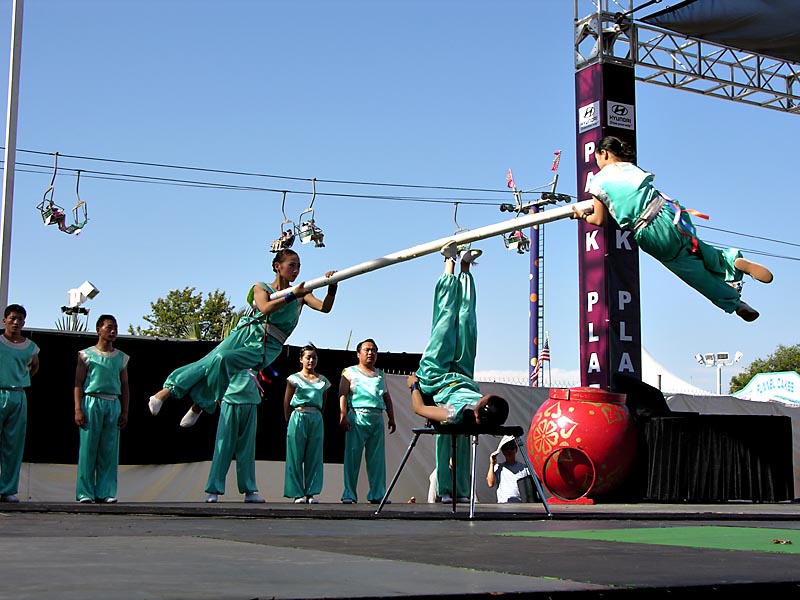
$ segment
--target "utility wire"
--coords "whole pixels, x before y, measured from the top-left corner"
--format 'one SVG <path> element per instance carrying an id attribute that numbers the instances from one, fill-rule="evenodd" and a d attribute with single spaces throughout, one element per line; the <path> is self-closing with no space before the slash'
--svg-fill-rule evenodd
<path id="1" fill-rule="evenodd" d="M 181 186 L 240 191 L 266 192 L 279 194 L 283 192 L 300 195 L 311 195 L 312 192 L 304 190 L 286 190 L 278 188 L 271 188 L 220 183 L 124 173 L 119 173 L 80 169 L 82 177 L 95 179 Z M 317 196 L 357 199 L 364 199 L 451 204 L 455 202 L 465 204 L 496 207 L 503 203 L 503 199 L 459 198 L 402 196 L 317 192 Z M 19 162 L 16 164 L 41 170 L 26 171 L 32 173 L 47 174 L 48 166 L 39 164 Z M 59 170 L 68 171 L 78 171 L 75 169 L 60 166 Z M 455 189 L 453 188 L 439 188 L 443 189 Z M 496 189 L 491 191 L 497 193 Z"/>
<path id="2" fill-rule="evenodd" d="M 795 257 L 772 253 L 764 251 L 749 248 L 737 247 L 738 250 L 750 255 L 756 255 L 774 258 L 777 258 L 795 261 L 800 261 L 800 257 Z M 705 242 L 718 249 L 723 249 L 730 246 L 716 242 Z"/>
<path id="3" fill-rule="evenodd" d="M 758 236 L 722 229 L 712 227 L 703 225 L 697 225 L 698 228 L 702 228 L 720 232 L 732 234 L 759 240 L 766 241 L 774 243 L 783 244 L 796 247 L 800 247 L 800 243 L 793 243 L 791 242 Z"/>
<path id="4" fill-rule="evenodd" d="M 156 163 L 113 159 L 64 154 L 59 153 L 59 157 L 91 161 L 109 162 L 111 163 L 153 167 L 231 175 L 281 179 L 295 181 L 311 182 L 312 178 L 304 178 L 242 171 L 238 171 Z M 333 180 L 315 179 L 319 183 L 388 187 L 397 187 L 419 189 L 426 189 L 496 193 L 503 190 L 493 189 L 455 187 L 375 182 L 364 182 L 340 180 Z M 47 156 L 54 156 L 54 153 L 21 149 L 16 151 Z"/>
<path id="5" fill-rule="evenodd" d="M 244 191 L 274 193 L 279 194 L 284 192 L 300 195 L 312 195 L 308 190 L 292 190 L 184 179 L 81 169 L 82 177 L 102 180 L 117 181 L 232 191 Z M 311 182 L 312 178 L 306 178 L 240 171 L 197 167 L 64 154 L 58 153 L 59 157 L 80 160 L 218 174 L 276 179 L 299 182 Z M 464 197 L 455 198 L 406 196 L 317 192 L 317 196 L 336 198 L 444 204 L 462 204 L 494 207 L 505 203 L 500 199 Z M 389 187 L 483 193 L 505 193 L 505 190 L 446 186 L 430 186 L 426 185 L 315 179 L 320 183 L 362 186 Z M 697 224 L 699 228 L 800 248 L 800 244 Z M 15 164 L 31 168 L 18 171 L 45 174 L 52 172 L 53 167 L 40 164 L 19 162 Z M 750 249 L 748 253 L 789 260 L 800 260 L 799 258 Z M 54 156 L 54 153 L 22 149 L 17 149 L 20 152 L 43 156 Z M 63 171 L 78 172 L 75 168 L 59 167 Z M 546 184 L 526 191 L 531 192 L 550 186 Z M 720 248 L 728 245 L 708 242 L 711 245 Z M 577 197 L 569 195 L 571 200 Z"/>

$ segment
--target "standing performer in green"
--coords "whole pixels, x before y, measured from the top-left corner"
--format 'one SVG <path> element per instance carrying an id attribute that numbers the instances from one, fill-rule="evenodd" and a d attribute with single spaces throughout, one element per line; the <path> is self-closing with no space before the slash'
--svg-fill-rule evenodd
<path id="1" fill-rule="evenodd" d="M 595 151 L 595 159 L 600 170 L 591 180 L 589 190 L 594 200 L 593 210 L 583 211 L 574 206 L 575 217 L 597 226 L 603 226 L 609 213 L 621 228 L 633 231 L 635 240 L 641 249 L 654 257 L 677 276 L 727 313 L 735 313 L 747 322 L 754 321 L 760 313 L 741 300 L 741 294 L 736 284 L 742 281 L 744 274 L 748 274 L 758 281 L 770 284 L 774 275 L 765 267 L 744 258 L 738 249 L 717 249 L 698 239 L 689 214 L 697 212 L 688 210 L 653 187 L 654 176 L 635 165 L 635 152 L 629 144 L 613 136 L 607 136 L 600 140 Z"/>
<path id="2" fill-rule="evenodd" d="M 218 503 L 218 496 L 225 494 L 226 476 L 235 455 L 238 492 L 244 495 L 244 503 L 265 503 L 264 499 L 259 495 L 256 480 L 255 451 L 257 424 L 257 408 L 261 401 L 260 386 L 257 382 L 257 376 L 252 370 L 243 370 L 233 376 L 220 404 L 220 412 L 211 467 L 205 490 L 207 494 L 206 503 Z"/>
<path id="3" fill-rule="evenodd" d="M 128 418 L 129 394 L 127 365 L 130 357 L 112 346 L 118 334 L 117 320 L 111 315 L 103 314 L 96 321 L 98 340 L 95 346 L 79 351 L 75 378 L 74 397 L 75 424 L 79 427 L 80 443 L 77 474 L 76 499 L 81 503 L 117 503 L 117 495 L 120 430 L 126 426 Z"/>
<path id="4" fill-rule="evenodd" d="M 31 386 L 31 378 L 39 369 L 39 348 L 35 343 L 21 335 L 27 314 L 22 305 L 12 304 L 5 308 L 3 322 L 5 329 L 0 341 L 0 502 L 19 502 L 18 493 L 19 479 L 24 450 L 27 424 L 27 400 L 24 388 Z"/>
<path id="5" fill-rule="evenodd" d="M 323 415 L 330 383 L 325 376 L 317 373 L 316 368 L 318 357 L 316 349 L 313 345 L 306 345 L 301 350 L 300 360 L 302 370 L 289 376 L 286 382 L 284 401 L 284 414 L 287 424 L 284 496 L 293 499 L 295 503 L 318 504 L 315 496 L 322 492 L 324 469 L 323 459 L 324 429 Z"/>
<path id="6" fill-rule="evenodd" d="M 343 369 L 339 389 L 340 411 L 340 428 L 345 431 L 344 470 L 344 489 L 342 495 L 342 504 L 357 503 L 357 486 L 362 456 L 364 456 L 369 484 L 367 499 L 372 504 L 380 503 L 386 491 L 385 437 L 383 411 L 387 414 L 390 435 L 396 430 L 392 400 L 385 384 L 383 371 L 375 367 L 378 355 L 378 347 L 373 339 L 365 339 L 357 345 L 356 352 L 359 364 Z"/>
<path id="7" fill-rule="evenodd" d="M 458 436 L 456 442 L 456 489 L 452 490 L 452 472 L 453 464 L 451 436 L 443 435 L 435 435 L 435 450 L 436 494 L 443 504 L 452 504 L 452 494 L 456 495 L 457 503 L 469 503 L 471 473 L 470 468 L 470 453 L 469 438 L 465 436 Z"/>
<path id="8" fill-rule="evenodd" d="M 261 370 L 268 366 L 279 356 L 284 344 L 297 325 L 303 305 L 324 313 L 329 313 L 333 306 L 337 289 L 336 283 L 328 286 L 327 294 L 323 300 L 318 299 L 300 283 L 295 290 L 280 298 L 270 300 L 270 295 L 290 288 L 299 275 L 300 261 L 298 254 L 288 248 L 276 253 L 272 263 L 276 278 L 271 284 L 260 282 L 253 286 L 247 300 L 257 312 L 256 317 L 243 317 L 237 326 L 216 348 L 203 358 L 173 371 L 166 380 L 163 388 L 149 399 L 149 409 L 154 416 L 159 412 L 164 401 L 173 396 L 181 398 L 188 394 L 195 403 L 181 421 L 181 426 L 190 427 L 195 424 L 202 410 L 213 413 L 224 395 L 233 375 L 245 369 Z M 336 271 L 329 271 L 326 277 L 333 275 Z"/>

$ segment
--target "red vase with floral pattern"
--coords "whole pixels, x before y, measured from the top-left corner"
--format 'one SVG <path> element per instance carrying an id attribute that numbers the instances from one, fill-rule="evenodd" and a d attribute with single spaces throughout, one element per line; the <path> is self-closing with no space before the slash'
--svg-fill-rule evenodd
<path id="1" fill-rule="evenodd" d="M 626 396 L 590 387 L 553 388 L 547 401 L 541 405 L 534 415 L 528 432 L 526 444 L 532 465 L 543 484 L 555 497 L 565 500 L 576 500 L 580 498 L 598 498 L 618 488 L 626 479 L 634 467 L 638 437 L 636 429 L 625 403 Z"/>

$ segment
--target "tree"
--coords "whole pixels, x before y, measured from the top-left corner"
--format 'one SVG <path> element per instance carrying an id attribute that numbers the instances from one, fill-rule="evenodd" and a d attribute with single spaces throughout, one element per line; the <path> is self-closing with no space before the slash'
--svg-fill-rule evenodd
<path id="1" fill-rule="evenodd" d="M 251 316 L 255 313 L 253 308 L 246 308 L 238 310 L 222 323 L 220 340 L 226 338 L 237 325 L 243 316 Z M 198 340 L 203 340 L 204 328 L 200 323 L 196 322 L 188 326 L 185 336 L 187 339 Z"/>
<path id="2" fill-rule="evenodd" d="M 221 340 L 229 329 L 231 320 L 236 313 L 225 293 L 217 289 L 204 300 L 202 292 L 195 293 L 195 287 L 187 287 L 182 290 L 171 290 L 165 298 L 159 298 L 151 304 L 151 314 L 142 317 L 150 326 L 146 328 L 128 326 L 129 334 L 159 337 L 186 338 L 208 340 Z"/>
<path id="3" fill-rule="evenodd" d="M 758 359 L 752 362 L 746 371 L 732 377 L 730 384 L 730 389 L 731 393 L 738 391 L 746 386 L 755 375 L 761 373 L 779 372 L 796 371 L 800 373 L 800 343 L 793 346 L 779 345 L 773 354 L 764 359 Z"/>

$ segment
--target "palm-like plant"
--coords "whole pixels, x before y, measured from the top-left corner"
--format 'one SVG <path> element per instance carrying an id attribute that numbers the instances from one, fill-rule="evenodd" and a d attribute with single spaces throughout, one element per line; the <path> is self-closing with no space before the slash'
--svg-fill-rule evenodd
<path id="1" fill-rule="evenodd" d="M 83 332 L 88 330 L 88 316 L 82 321 L 78 318 L 73 318 L 73 316 L 63 315 L 55 323 L 56 330 L 63 331 L 70 331 Z"/>

